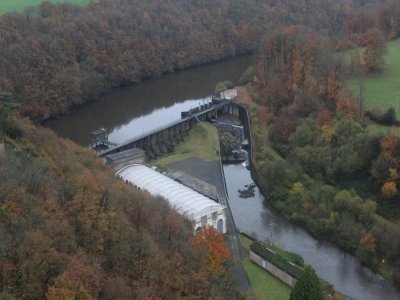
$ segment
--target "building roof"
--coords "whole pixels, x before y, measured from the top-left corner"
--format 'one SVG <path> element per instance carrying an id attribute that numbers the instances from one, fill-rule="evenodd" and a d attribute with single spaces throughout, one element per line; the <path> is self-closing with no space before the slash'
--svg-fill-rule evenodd
<path id="1" fill-rule="evenodd" d="M 225 207 L 203 195 L 185 186 L 162 174 L 146 166 L 138 164 L 133 164 L 119 170 L 116 175 L 120 176 L 125 180 L 131 182 L 141 188 L 146 190 L 151 194 L 155 196 L 163 196 L 177 212 L 184 215 L 193 220 L 202 216 L 209 212 L 219 211 L 225 209 Z"/>
<path id="2" fill-rule="evenodd" d="M 229 89 L 227 90 L 226 90 L 220 93 L 220 97 L 223 99 L 228 99 L 230 100 L 236 97 L 237 95 L 237 90 L 235 89 Z"/>
<path id="3" fill-rule="evenodd" d="M 218 199 L 218 194 L 217 190 L 215 186 L 208 183 L 197 178 L 181 172 L 177 171 L 178 172 L 168 174 L 168 178 L 169 177 L 178 182 L 202 194 L 211 199 L 216 200 Z"/>
<path id="4" fill-rule="evenodd" d="M 132 156 L 141 155 L 142 155 L 146 152 L 145 151 L 139 148 L 134 148 L 127 150 L 123 151 L 113 154 L 107 155 L 106 158 L 112 161 L 114 161 Z"/>

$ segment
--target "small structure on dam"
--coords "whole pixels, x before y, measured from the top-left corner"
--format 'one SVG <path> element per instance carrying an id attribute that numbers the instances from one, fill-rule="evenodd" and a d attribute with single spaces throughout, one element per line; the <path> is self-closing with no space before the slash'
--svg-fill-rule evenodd
<path id="1" fill-rule="evenodd" d="M 131 164 L 145 163 L 146 157 L 145 152 L 143 149 L 137 148 L 133 148 L 131 149 L 112 154 L 106 156 L 106 164 L 108 164 L 112 166 L 115 171 L 116 169 L 116 171 L 120 169 L 124 166 Z"/>
<path id="2" fill-rule="evenodd" d="M 192 221 L 194 232 L 205 226 L 212 226 L 222 233 L 227 233 L 226 218 L 226 207 L 166 176 L 146 166 L 139 164 L 133 164 L 122 168 L 115 174 L 124 180 L 148 191 L 151 195 L 163 197 L 168 201 L 172 208 Z"/>
<path id="3" fill-rule="evenodd" d="M 238 94 L 236 89 L 230 89 L 226 90 L 220 93 L 220 98 L 222 99 L 226 99 L 231 100 L 236 98 Z"/>

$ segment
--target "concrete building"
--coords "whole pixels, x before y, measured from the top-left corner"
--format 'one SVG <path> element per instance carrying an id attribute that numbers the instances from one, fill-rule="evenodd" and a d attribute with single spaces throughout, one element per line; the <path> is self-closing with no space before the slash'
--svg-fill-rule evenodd
<path id="1" fill-rule="evenodd" d="M 222 99 L 231 100 L 237 97 L 237 90 L 235 89 L 228 89 L 230 90 L 226 90 L 220 93 L 220 98 Z"/>
<path id="2" fill-rule="evenodd" d="M 122 168 L 124 166 L 131 164 L 140 163 L 144 163 L 145 161 L 146 156 L 145 155 L 145 151 L 139 148 L 134 148 L 128 150 L 119 152 L 114 154 L 107 155 L 106 158 L 106 164 L 112 165 L 111 166 L 115 169 L 113 170 L 118 170 Z"/>
<path id="3" fill-rule="evenodd" d="M 172 208 L 189 219 L 193 222 L 193 228 L 194 232 L 205 226 L 212 226 L 222 233 L 226 233 L 226 207 L 164 175 L 146 166 L 139 164 L 134 164 L 121 168 L 116 175 L 129 182 L 143 189 L 148 191 L 151 195 L 163 197 L 168 201 Z"/>

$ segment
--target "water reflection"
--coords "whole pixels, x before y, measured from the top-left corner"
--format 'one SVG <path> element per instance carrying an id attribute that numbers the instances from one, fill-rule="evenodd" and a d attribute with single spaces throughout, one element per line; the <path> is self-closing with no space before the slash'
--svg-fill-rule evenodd
<path id="1" fill-rule="evenodd" d="M 254 57 L 241 57 L 236 59 L 209 65 L 167 75 L 160 78 L 145 81 L 139 84 L 117 89 L 95 101 L 78 108 L 56 120 L 50 120 L 45 125 L 51 128 L 60 135 L 85 146 L 89 144 L 88 133 L 99 128 L 106 128 L 111 135 L 110 140 L 117 142 L 122 142 L 140 134 L 153 126 L 157 127 L 173 121 L 180 117 L 180 111 L 207 100 L 214 91 L 216 83 L 225 80 L 236 82 L 244 71 L 253 61 Z"/>
<path id="2" fill-rule="evenodd" d="M 120 143 L 133 138 L 145 132 L 151 131 L 160 127 L 161 127 L 167 123 L 172 122 L 181 118 L 181 112 L 186 111 L 197 106 L 202 105 L 211 101 L 211 97 L 207 97 L 207 98 L 188 100 L 181 103 L 177 103 L 168 108 L 163 108 L 154 110 L 150 113 L 144 116 L 139 117 L 131 120 L 127 123 L 119 126 L 116 126 L 109 135 L 109 140 L 113 142 Z"/>
<path id="3" fill-rule="evenodd" d="M 246 233 L 256 236 L 259 240 L 264 241 L 270 238 L 271 230 L 273 242 L 287 250 L 298 253 L 303 256 L 306 263 L 312 265 L 320 277 L 333 284 L 338 290 L 354 299 L 366 300 L 379 299 L 385 300 L 392 299 L 400 299 L 399 295 L 392 286 L 367 268 L 362 266 L 357 259 L 341 251 L 332 245 L 315 239 L 302 229 L 292 224 L 280 216 L 269 206 L 265 204 L 264 198 L 256 187 L 255 193 L 255 197 L 244 199 L 240 198 L 237 190 L 242 188 L 246 184 L 252 183 L 250 172 L 241 165 L 225 165 L 224 170 L 229 197 L 230 204 L 237 226 Z M 271 226 L 271 219 L 278 226 Z"/>

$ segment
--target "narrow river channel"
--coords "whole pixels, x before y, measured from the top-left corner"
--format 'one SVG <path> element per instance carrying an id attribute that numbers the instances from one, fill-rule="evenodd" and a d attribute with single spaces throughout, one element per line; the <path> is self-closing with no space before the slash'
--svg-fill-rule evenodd
<path id="1" fill-rule="evenodd" d="M 132 138 L 141 133 L 161 126 L 180 118 L 180 112 L 188 108 L 195 107 L 204 102 L 209 100 L 216 83 L 223 80 L 229 80 L 236 82 L 242 73 L 253 61 L 253 57 L 242 57 L 236 59 L 191 69 L 116 90 L 94 102 L 88 104 L 74 110 L 58 119 L 47 122 L 46 126 L 53 129 L 56 133 L 87 147 L 89 143 L 88 136 L 91 131 L 103 127 L 107 129 L 111 141 L 119 143 Z M 306 262 L 315 268 L 319 276 L 333 284 L 336 289 L 354 299 L 366 300 L 373 299 L 394 300 L 400 297 L 391 284 L 361 265 L 354 257 L 346 254 L 331 244 L 319 241 L 312 237 L 307 232 L 285 220 L 264 203 L 264 199 L 257 188 L 255 197 L 244 199 L 239 197 L 238 190 L 253 182 L 250 173 L 246 168 L 240 165 L 225 165 L 224 169 L 231 208 L 238 228 L 250 234 L 254 234 L 262 241 L 272 236 L 272 240 L 286 249 L 301 254 Z"/>

